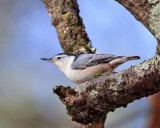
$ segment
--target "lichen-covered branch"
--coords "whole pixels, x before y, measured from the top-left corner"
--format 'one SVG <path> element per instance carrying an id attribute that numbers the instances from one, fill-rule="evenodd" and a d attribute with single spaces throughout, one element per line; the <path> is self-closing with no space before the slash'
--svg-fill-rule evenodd
<path id="1" fill-rule="evenodd" d="M 82 19 L 79 15 L 79 10 L 78 5 L 76 0 L 42 0 L 48 10 L 49 16 L 51 17 L 52 23 L 56 28 L 58 36 L 59 41 L 64 51 L 68 53 L 80 54 L 85 53 L 95 53 L 97 49 L 93 48 L 92 49 L 91 43 L 85 30 L 84 23 L 83 25 Z"/>
<path id="2" fill-rule="evenodd" d="M 63 103 L 67 106 L 68 114 L 71 115 L 72 119 L 80 123 L 86 124 L 94 122 L 98 120 L 104 116 L 110 111 L 114 111 L 117 108 L 123 106 L 123 107 L 127 106 L 127 104 L 132 102 L 137 99 L 147 96 L 151 95 L 159 91 L 160 91 L 160 56 L 156 55 L 155 57 L 151 59 L 132 67 L 128 69 L 117 73 L 113 73 L 109 75 L 102 76 L 100 77 L 76 86 L 72 88 L 66 88 L 62 86 L 58 86 L 55 90 L 54 92 L 58 95 Z"/>

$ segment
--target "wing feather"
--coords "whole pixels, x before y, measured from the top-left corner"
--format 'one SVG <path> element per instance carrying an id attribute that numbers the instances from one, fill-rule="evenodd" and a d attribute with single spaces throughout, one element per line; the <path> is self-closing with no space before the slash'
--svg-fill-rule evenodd
<path id="1" fill-rule="evenodd" d="M 79 55 L 72 65 L 72 68 L 75 69 L 84 69 L 88 67 L 103 63 L 107 63 L 112 60 L 121 56 L 117 56 L 109 54 L 81 54 L 83 55 Z"/>

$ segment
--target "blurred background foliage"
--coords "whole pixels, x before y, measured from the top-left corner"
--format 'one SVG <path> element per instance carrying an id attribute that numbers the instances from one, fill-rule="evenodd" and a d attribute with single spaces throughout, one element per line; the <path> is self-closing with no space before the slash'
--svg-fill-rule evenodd
<path id="1" fill-rule="evenodd" d="M 66 113 L 65 107 L 59 100 L 57 96 L 52 93 L 52 88 L 61 84 L 66 86 L 71 85 L 75 85 L 69 80 L 54 66 L 39 59 L 42 57 L 52 57 L 58 53 L 63 52 L 58 41 L 56 30 L 51 24 L 50 18 L 44 4 L 39 0 L 0 0 L 0 128 L 70 128 L 70 118 Z M 155 55 L 156 41 L 149 31 L 140 23 L 136 21 L 134 17 L 123 7 L 113 0 L 100 0 L 102 1 L 94 0 L 78 0 L 80 10 L 80 14 L 82 17 L 88 34 L 93 43 L 93 47 L 97 48 L 99 53 L 107 53 L 119 55 L 139 55 L 142 59 L 140 60 L 128 62 L 119 67 L 116 71 L 122 70 L 150 58 Z M 146 126 L 149 119 L 150 107 L 146 97 L 142 99 L 135 101 L 126 108 L 119 108 L 113 113 L 108 113 L 106 127 L 113 128 L 141 128 Z"/>

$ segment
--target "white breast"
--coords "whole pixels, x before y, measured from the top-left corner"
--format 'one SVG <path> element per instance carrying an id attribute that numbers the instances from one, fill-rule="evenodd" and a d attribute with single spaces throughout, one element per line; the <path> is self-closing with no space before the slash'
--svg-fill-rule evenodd
<path id="1" fill-rule="evenodd" d="M 101 73 L 105 72 L 105 70 L 106 64 L 101 64 L 89 67 L 85 69 L 77 69 L 75 70 L 71 68 L 70 64 L 65 65 L 67 66 L 66 71 L 65 69 L 64 73 L 69 79 L 78 84 L 82 83 L 88 80 L 93 76 L 99 73 Z"/>

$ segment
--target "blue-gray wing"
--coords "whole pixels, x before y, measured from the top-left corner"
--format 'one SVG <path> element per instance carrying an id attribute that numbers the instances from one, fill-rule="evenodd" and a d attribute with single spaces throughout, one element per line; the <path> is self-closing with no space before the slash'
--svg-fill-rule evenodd
<path id="1" fill-rule="evenodd" d="M 84 69 L 88 67 L 103 63 L 109 63 L 107 62 L 111 61 L 116 58 L 120 57 L 121 56 L 117 56 L 109 54 L 81 54 L 83 55 L 79 55 L 72 65 L 72 68 L 75 69 Z"/>

